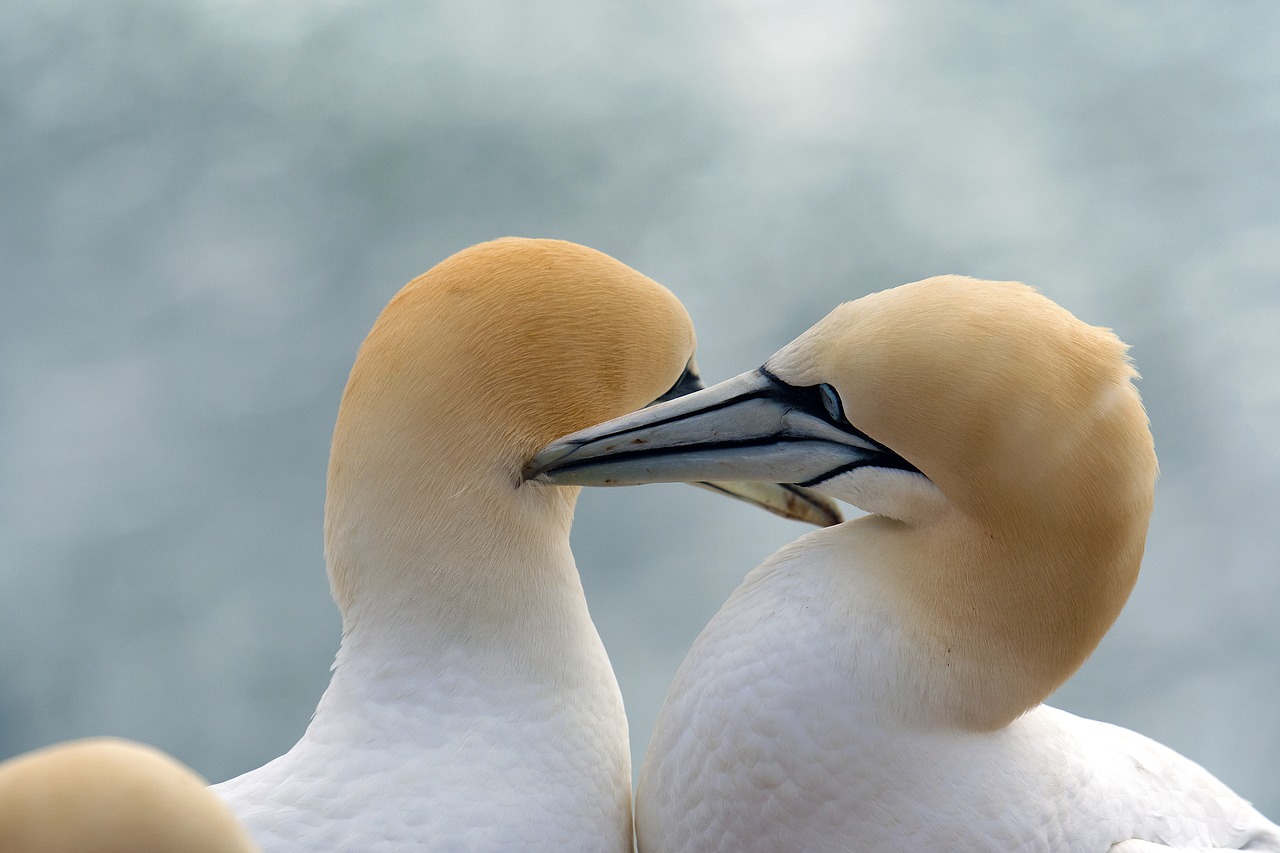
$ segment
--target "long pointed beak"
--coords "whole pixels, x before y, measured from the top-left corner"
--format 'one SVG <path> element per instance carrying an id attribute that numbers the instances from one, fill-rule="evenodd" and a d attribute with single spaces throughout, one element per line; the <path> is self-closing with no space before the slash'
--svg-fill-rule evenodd
<path id="1" fill-rule="evenodd" d="M 825 410 L 818 386 L 800 387 L 786 384 L 761 368 L 708 388 L 566 436 L 542 449 L 525 467 L 524 478 L 557 484 L 624 485 L 657 482 L 746 481 L 812 486 L 859 467 L 870 465 L 915 470 L 906 460 Z"/>
<path id="2" fill-rule="evenodd" d="M 752 504 L 782 517 L 822 526 L 841 524 L 843 516 L 836 502 L 811 490 L 791 484 L 751 480 L 694 478 L 686 482 Z M 574 434 L 547 446 L 525 467 L 524 479 L 559 484 L 609 485 L 608 476 L 602 476 L 599 480 L 585 479 L 562 479 L 550 471 L 551 463 L 571 450 L 582 449 L 585 445 L 577 443 L 579 437 L 598 431 L 600 426 Z M 692 394 L 701 393 L 704 388 L 692 358 L 685 372 L 671 389 L 652 404 L 636 414 L 660 411 Z M 681 481 L 677 476 L 665 481 Z M 643 480 L 638 482 L 654 482 L 658 480 Z"/>

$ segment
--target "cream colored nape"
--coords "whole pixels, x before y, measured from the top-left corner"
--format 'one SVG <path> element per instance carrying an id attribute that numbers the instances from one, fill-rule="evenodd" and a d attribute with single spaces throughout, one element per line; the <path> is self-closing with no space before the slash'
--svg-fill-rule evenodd
<path id="1" fill-rule="evenodd" d="M 197 775 L 176 760 L 150 747 L 110 737 L 70 742 L 27 753 L 0 764 L 0 849 L 5 853 L 251 853 L 258 850 L 228 810 Z"/>
<path id="2" fill-rule="evenodd" d="M 840 393 L 847 421 L 913 464 L 936 489 L 939 500 L 928 502 L 919 479 L 870 467 L 845 480 L 873 502 L 839 494 L 873 513 L 914 521 L 900 537 L 883 537 L 879 576 L 890 587 L 930 661 L 942 662 L 934 686 L 946 715 L 975 728 L 996 729 L 1043 700 L 1086 659 L 1116 618 L 1136 581 L 1151 511 L 1157 465 L 1151 436 L 1124 344 L 1107 329 L 1089 326 L 1025 284 L 942 276 L 882 291 L 842 305 L 768 361 L 764 367 L 791 385 L 831 384 Z"/>

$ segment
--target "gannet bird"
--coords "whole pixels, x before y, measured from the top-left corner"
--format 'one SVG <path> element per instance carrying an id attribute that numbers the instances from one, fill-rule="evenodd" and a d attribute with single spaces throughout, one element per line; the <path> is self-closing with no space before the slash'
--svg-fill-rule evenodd
<path id="1" fill-rule="evenodd" d="M 694 333 L 686 311 L 669 291 L 614 259 L 582 246 L 557 241 L 506 239 L 475 246 L 450 257 L 406 286 L 383 311 L 360 349 L 343 396 L 332 443 L 325 515 L 325 545 L 330 584 L 344 624 L 332 678 L 302 739 L 285 755 L 215 788 L 265 849 L 295 851 L 524 850 L 632 850 L 631 777 L 627 726 L 618 684 L 590 616 L 568 541 L 577 490 L 522 483 L 521 466 L 537 449 L 557 436 L 697 386 L 692 364 Z M 776 492 L 737 490 L 748 498 L 788 512 L 803 494 L 777 486 Z"/>
<path id="2" fill-rule="evenodd" d="M 580 432 L 542 450 L 527 467 L 526 476 L 557 483 L 618 484 L 724 477 L 801 483 L 871 514 L 800 538 L 751 572 L 696 640 L 668 693 L 641 772 L 637 793 L 637 837 L 642 851 L 1029 851 L 1280 850 L 1280 829 L 1195 763 L 1135 733 L 1039 704 L 1086 659 L 1117 616 L 1137 577 L 1153 498 L 1157 458 L 1124 345 L 1108 331 L 1086 325 L 1024 284 L 941 276 L 845 303 L 754 371 L 689 396 Z"/>
<path id="3" fill-rule="evenodd" d="M 151 747 L 114 738 L 98 738 L 65 743 L 21 755 L 0 764 L 0 849 L 7 853 L 253 853 L 258 850 L 221 801 L 206 788 L 204 781 L 180 762 Z"/>

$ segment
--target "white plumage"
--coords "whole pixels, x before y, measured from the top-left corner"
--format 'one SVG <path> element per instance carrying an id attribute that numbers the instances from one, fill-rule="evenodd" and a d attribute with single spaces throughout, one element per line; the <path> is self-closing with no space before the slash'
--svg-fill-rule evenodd
<path id="1" fill-rule="evenodd" d="M 1136 580 L 1151 509 L 1156 466 L 1152 442 L 1123 346 L 1110 332 L 1088 326 L 1022 284 L 943 277 L 884 291 L 842 306 L 756 370 L 696 394 L 570 435 L 541 451 L 525 474 L 545 481 L 591 485 L 686 480 L 713 476 L 801 483 L 859 506 L 871 515 L 804 536 L 753 570 L 698 637 L 669 692 L 645 758 L 637 793 L 637 833 L 641 851 L 1027 851 L 1280 850 L 1280 829 L 1192 761 L 1132 732 L 1039 704 L 1086 659 L 1116 617 Z"/>

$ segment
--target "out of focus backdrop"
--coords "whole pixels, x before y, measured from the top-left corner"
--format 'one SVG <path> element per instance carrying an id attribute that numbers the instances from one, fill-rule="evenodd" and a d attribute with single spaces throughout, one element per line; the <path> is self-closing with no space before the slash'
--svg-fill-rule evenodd
<path id="1" fill-rule="evenodd" d="M 648 3 L 168 0 L 53 0 L 0 5 L 0 757 L 66 738 L 112 732 L 162 746 L 216 781 L 257 766 L 294 743 L 326 683 L 340 628 L 327 588 L 320 537 L 328 436 L 354 351 L 381 307 L 403 283 L 465 245 L 503 235 L 564 237 L 605 251 L 674 289 L 698 323 L 703 376 L 714 382 L 754 366 L 842 300 L 942 272 L 1028 281 L 1087 321 L 1112 327 L 1132 346 L 1163 467 L 1143 575 L 1117 626 L 1052 703 L 1142 731 L 1201 762 L 1272 816 L 1280 818 L 1280 175 L 1280 6 L 1270 0 L 1044 4 L 662 0 Z M 637 766 L 668 683 L 693 638 L 749 568 L 803 529 L 692 488 L 657 486 L 584 492 L 573 537 L 590 605 L 624 688 Z"/>

